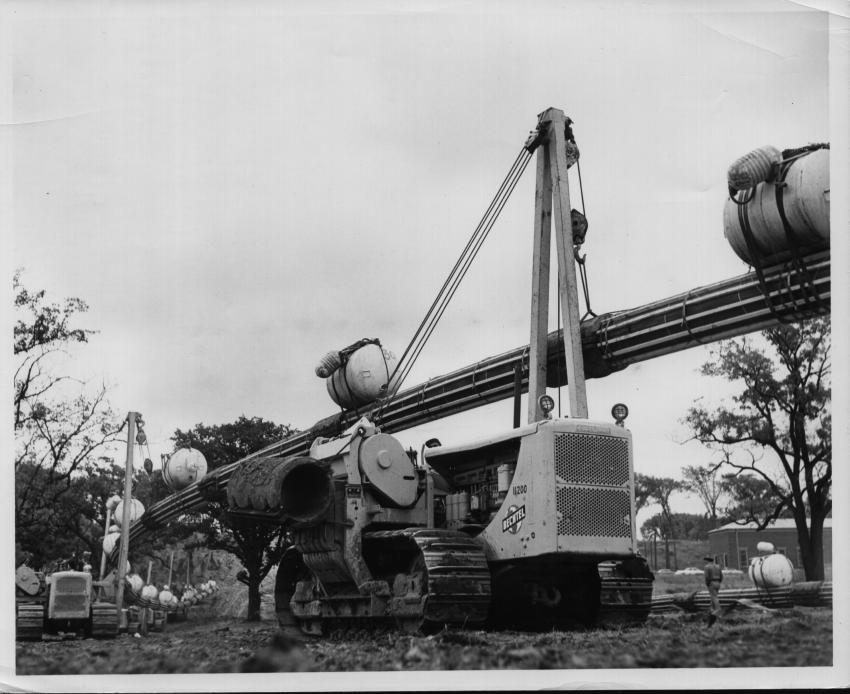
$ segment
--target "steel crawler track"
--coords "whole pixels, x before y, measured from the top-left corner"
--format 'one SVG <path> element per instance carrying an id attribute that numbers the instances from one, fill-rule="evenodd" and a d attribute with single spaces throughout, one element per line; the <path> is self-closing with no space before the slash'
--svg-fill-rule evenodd
<path id="1" fill-rule="evenodd" d="M 419 596 L 420 602 L 413 617 L 435 625 L 481 626 L 486 621 L 491 597 L 490 572 L 483 549 L 468 536 L 454 531 L 435 529 L 406 529 L 393 531 L 364 532 L 364 540 L 375 542 L 397 538 L 408 538 L 415 543 L 418 549 L 426 581 Z M 398 604 L 402 604 L 406 597 L 401 597 Z"/>
<path id="2" fill-rule="evenodd" d="M 110 603 L 93 603 L 91 610 L 91 636 L 95 638 L 115 638 L 118 634 L 118 618 L 117 605 Z"/>
<path id="3" fill-rule="evenodd" d="M 40 604 L 30 604 L 25 603 L 17 605 L 16 624 L 16 636 L 17 640 L 41 640 L 43 634 L 44 624 L 44 606 Z"/>
<path id="4" fill-rule="evenodd" d="M 490 603 L 490 573 L 483 549 L 467 535 L 451 531 L 416 528 L 367 532 L 362 535 L 364 554 L 369 554 L 382 569 L 373 579 L 359 588 L 353 583 L 333 585 L 328 592 L 311 578 L 298 583 L 286 606 L 278 604 L 278 615 L 285 614 L 286 624 L 297 623 L 304 632 L 315 635 L 338 629 L 388 626 L 410 632 L 429 631 L 447 626 L 476 628 L 485 625 Z M 307 552 L 303 555 L 304 563 L 311 563 L 311 554 Z"/>

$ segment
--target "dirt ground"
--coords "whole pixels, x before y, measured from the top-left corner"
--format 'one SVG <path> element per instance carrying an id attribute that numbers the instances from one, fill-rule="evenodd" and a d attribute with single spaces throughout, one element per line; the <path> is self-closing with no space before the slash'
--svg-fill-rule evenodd
<path id="1" fill-rule="evenodd" d="M 304 672 L 434 670 L 624 668 L 700 668 L 832 666 L 832 610 L 828 608 L 797 608 L 773 611 L 734 611 L 713 627 L 707 628 L 704 615 L 680 613 L 652 616 L 645 626 L 609 630 L 533 633 L 447 630 L 431 636 L 412 636 L 386 631 L 375 634 L 349 631 L 314 640 L 282 632 L 272 620 L 252 624 L 237 618 L 169 623 L 164 631 L 143 637 L 124 634 L 113 640 L 71 639 L 16 644 L 16 675 L 210 673 L 297 671 Z"/>

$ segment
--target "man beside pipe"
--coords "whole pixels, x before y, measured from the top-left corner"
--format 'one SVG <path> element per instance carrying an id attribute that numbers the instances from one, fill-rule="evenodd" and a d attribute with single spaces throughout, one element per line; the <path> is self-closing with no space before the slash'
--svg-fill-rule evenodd
<path id="1" fill-rule="evenodd" d="M 706 563 L 704 570 L 705 582 L 709 593 L 711 604 L 707 624 L 710 628 L 716 622 L 721 613 L 720 608 L 719 591 L 722 580 L 722 569 L 714 560 L 713 556 L 707 556 L 703 558 Z"/>

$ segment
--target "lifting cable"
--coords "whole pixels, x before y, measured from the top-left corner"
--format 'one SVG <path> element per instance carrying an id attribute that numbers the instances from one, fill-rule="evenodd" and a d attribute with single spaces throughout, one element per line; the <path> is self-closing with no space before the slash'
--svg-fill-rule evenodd
<path id="1" fill-rule="evenodd" d="M 786 240 L 792 256 L 792 260 L 800 279 L 800 287 L 805 305 L 812 304 L 817 307 L 821 300 L 809 269 L 804 260 L 802 255 L 798 238 L 787 217 L 784 204 L 784 191 L 787 185 L 786 178 L 793 161 L 814 150 L 806 148 L 802 153 L 798 153 L 794 150 L 786 150 L 783 154 L 784 159 L 780 162 L 779 172 L 775 186 L 775 196 L 776 206 L 784 229 Z M 804 219 L 804 223 L 808 228 L 808 224 Z"/>
<path id="2" fill-rule="evenodd" d="M 764 272 L 763 261 L 750 224 L 748 212 L 749 203 L 754 200 L 759 183 L 772 183 L 774 187 L 775 204 L 781 221 L 791 259 L 787 280 L 788 294 L 793 312 L 797 313 L 797 302 L 793 295 L 790 278 L 792 266 L 800 279 L 800 290 L 804 307 L 812 305 L 816 310 L 821 300 L 811 273 L 802 256 L 799 240 L 787 217 L 784 205 L 784 189 L 788 185 L 785 180 L 791 166 L 796 160 L 816 150 L 830 147 L 825 143 L 819 143 L 796 149 L 783 150 L 769 172 L 762 180 L 753 182 L 753 186 L 738 197 L 739 191 L 730 186 L 730 198 L 738 206 L 738 219 L 742 234 L 750 256 L 749 262 L 755 271 L 764 300 L 771 313 L 780 323 L 787 324 L 793 320 L 780 314 L 771 297 Z M 779 308 L 784 309 L 787 305 L 782 303 L 780 278 L 777 287 L 777 299 L 780 304 Z"/>
<path id="3" fill-rule="evenodd" d="M 398 376 L 397 382 L 392 386 L 394 393 L 397 393 L 413 366 L 463 279 L 524 171 L 533 154 L 524 146 L 515 159 L 503 181 L 484 214 L 417 329 L 413 337 L 401 356 L 396 367 L 390 377 L 388 385 Z M 392 400 L 392 394 L 386 404 Z"/>
<path id="4" fill-rule="evenodd" d="M 596 313 L 592 311 L 590 303 L 589 288 L 585 263 L 587 254 L 580 256 L 578 251 L 580 245 L 574 247 L 574 257 L 578 265 L 582 287 L 586 308 L 585 314 L 581 317 L 580 322 L 584 321 L 587 317 L 597 317 Z M 583 187 L 581 175 L 580 159 L 576 159 L 576 166 L 578 177 L 580 195 L 582 208 L 581 213 L 586 224 L 586 209 L 583 192 Z"/>
<path id="5" fill-rule="evenodd" d="M 562 414 L 562 405 L 561 398 L 562 388 L 561 384 L 562 370 L 562 363 L 565 362 L 566 357 L 566 353 L 565 351 L 564 360 L 560 359 L 555 360 L 557 365 L 556 370 L 558 381 L 557 393 L 558 397 L 558 417 L 561 418 Z M 559 335 L 562 329 L 561 314 L 561 300 L 560 291 L 556 291 L 557 301 L 557 305 L 556 309 L 557 319 L 557 328 Z M 559 266 L 558 271 L 558 280 L 560 284 L 560 276 L 561 270 Z M 561 341 L 563 344 L 563 336 L 561 336 Z"/>
<path id="6" fill-rule="evenodd" d="M 151 460 L 151 469 L 153 465 L 147 435 L 144 429 L 144 423 L 141 417 L 137 420 L 137 430 L 135 439 L 135 443 L 138 448 L 139 459 L 142 461 L 142 465 L 138 468 L 144 468 L 144 460 Z M 144 454 L 146 450 L 147 455 Z"/>
<path id="7" fill-rule="evenodd" d="M 402 373 L 395 390 L 399 388 L 408 375 L 464 277 L 525 169 L 531 155 L 523 149 L 518 156 L 482 219 L 428 312 L 416 332 L 413 339 L 400 360 L 394 373 Z M 410 357 L 407 362 L 403 363 L 408 353 Z"/>
<path id="8" fill-rule="evenodd" d="M 772 299 L 765 275 L 760 253 L 749 221 L 748 204 L 755 196 L 755 187 L 749 191 L 742 193 L 741 199 L 737 197 L 737 192 L 731 199 L 737 206 L 738 220 L 750 257 L 749 261 L 755 271 L 765 304 L 775 319 L 781 323 L 789 323 L 788 319 L 780 314 Z"/>
<path id="9" fill-rule="evenodd" d="M 581 214 L 578 220 L 573 219 L 575 210 L 571 211 L 571 227 L 575 221 L 579 221 L 584 224 L 584 229 L 579 236 L 573 234 L 573 253 L 574 259 L 578 266 L 586 310 L 579 320 L 579 324 L 589 317 L 597 317 L 597 315 L 591 308 L 586 267 L 586 254 L 580 255 L 579 251 L 583 243 L 587 228 L 586 207 L 583 192 L 583 185 L 581 176 L 580 157 L 576 161 L 576 165 L 581 203 Z M 557 291 L 557 328 L 560 335 L 562 328 L 561 301 L 560 291 Z M 562 386 L 558 385 L 557 389 L 558 397 L 558 416 L 561 417 L 561 396 Z M 560 385 L 562 374 L 562 360 L 557 360 L 557 378 Z M 560 286 L 560 278 L 561 270 L 559 266 L 558 273 L 558 281 Z M 574 137 L 571 141 L 575 143 Z"/>

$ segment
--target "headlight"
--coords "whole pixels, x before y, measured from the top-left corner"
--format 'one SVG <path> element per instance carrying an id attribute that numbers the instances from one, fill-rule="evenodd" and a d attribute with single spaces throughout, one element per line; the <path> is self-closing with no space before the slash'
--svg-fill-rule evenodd
<path id="1" fill-rule="evenodd" d="M 617 403 L 612 407 L 611 414 L 615 421 L 618 426 L 622 427 L 624 426 L 623 422 L 627 417 L 629 413 L 628 407 L 622 403 Z"/>

